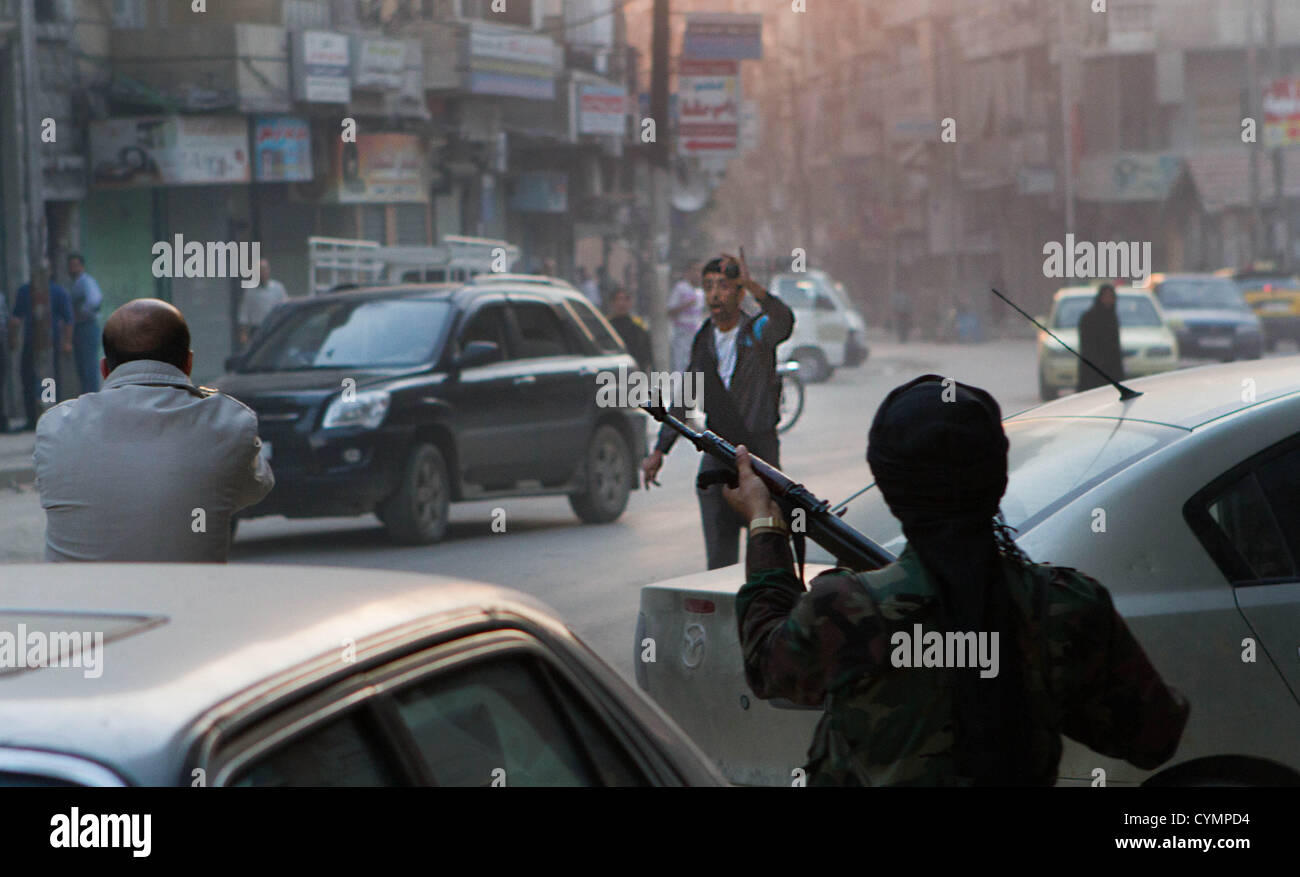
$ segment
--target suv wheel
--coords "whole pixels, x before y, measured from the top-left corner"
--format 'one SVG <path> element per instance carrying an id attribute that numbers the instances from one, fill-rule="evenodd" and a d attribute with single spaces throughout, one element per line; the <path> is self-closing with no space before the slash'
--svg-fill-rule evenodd
<path id="1" fill-rule="evenodd" d="M 816 348 L 802 348 L 789 357 L 799 363 L 801 378 L 811 383 L 821 383 L 830 379 L 833 370 L 823 352 Z"/>
<path id="2" fill-rule="evenodd" d="M 392 540 L 400 544 L 429 544 L 439 541 L 447 529 L 450 500 L 449 480 L 445 457 L 434 444 L 420 443 L 412 448 L 405 464 L 401 484 L 397 491 L 381 505 L 378 515 L 385 525 Z"/>
<path id="3" fill-rule="evenodd" d="M 584 490 L 569 495 L 570 505 L 581 520 L 587 523 L 606 523 L 617 519 L 626 507 L 631 488 L 632 470 L 631 456 L 626 440 L 615 427 L 607 424 L 598 427 L 589 443 L 582 467 Z"/>

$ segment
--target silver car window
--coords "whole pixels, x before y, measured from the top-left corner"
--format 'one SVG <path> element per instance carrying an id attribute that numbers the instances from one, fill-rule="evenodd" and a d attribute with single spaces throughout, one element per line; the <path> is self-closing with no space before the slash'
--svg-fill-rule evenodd
<path id="1" fill-rule="evenodd" d="M 505 659 L 483 662 L 446 676 L 414 684 L 394 695 L 399 716 L 409 730 L 433 778 L 438 786 L 592 786 L 601 784 L 546 691 L 541 677 L 526 659 Z"/>

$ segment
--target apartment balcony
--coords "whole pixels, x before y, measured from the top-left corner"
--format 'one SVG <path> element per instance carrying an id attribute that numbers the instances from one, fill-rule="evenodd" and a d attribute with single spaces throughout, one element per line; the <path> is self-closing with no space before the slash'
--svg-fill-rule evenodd
<path id="1" fill-rule="evenodd" d="M 1084 34 L 1082 44 L 1076 48 L 1083 58 L 1154 52 L 1157 46 L 1158 23 L 1160 19 L 1158 0 L 1111 0 L 1105 13 L 1093 13 L 1087 6 L 1072 10 L 1073 21 L 1067 22 L 1067 32 Z M 1174 28 L 1161 31 L 1161 42 L 1166 42 L 1184 26 L 1176 22 L 1168 22 Z M 1180 18 L 1189 12 L 1184 5 Z"/>
<path id="2" fill-rule="evenodd" d="M 110 50 L 114 73 L 113 98 L 124 102 L 156 106 L 161 110 L 265 112 L 285 112 L 292 107 L 286 28 L 276 25 L 208 22 L 167 27 L 115 28 L 110 32 Z"/>
<path id="3" fill-rule="evenodd" d="M 964 59 L 973 60 L 1010 52 L 1021 51 L 1044 44 L 1050 35 L 1055 39 L 1057 22 L 1055 6 L 1042 0 L 988 0 L 981 6 L 966 6 L 953 17 L 952 26 L 954 43 L 959 46 Z"/>

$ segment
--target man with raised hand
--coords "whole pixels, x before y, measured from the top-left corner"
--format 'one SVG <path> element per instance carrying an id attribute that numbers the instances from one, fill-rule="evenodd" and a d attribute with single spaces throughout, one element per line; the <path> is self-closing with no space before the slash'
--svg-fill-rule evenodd
<path id="1" fill-rule="evenodd" d="M 779 440 L 777 431 L 780 386 L 776 371 L 776 349 L 793 331 L 794 315 L 790 308 L 750 276 L 741 248 L 739 257 L 725 254 L 708 262 L 703 269 L 703 286 L 710 315 L 694 336 L 686 373 L 703 373 L 703 404 L 708 428 L 734 444 L 745 443 L 767 462 L 779 467 Z M 738 563 L 740 530 L 748 524 L 725 503 L 720 483 L 697 488 L 709 570 Z M 645 488 L 657 483 L 656 477 L 678 434 L 666 425 L 661 428 L 656 446 L 642 464 Z M 710 455 L 704 455 L 699 470 L 702 475 L 720 469 L 723 465 Z M 748 291 L 761 309 L 755 315 L 746 314 L 740 307 Z M 675 411 L 680 418 L 685 412 L 676 404 Z"/>

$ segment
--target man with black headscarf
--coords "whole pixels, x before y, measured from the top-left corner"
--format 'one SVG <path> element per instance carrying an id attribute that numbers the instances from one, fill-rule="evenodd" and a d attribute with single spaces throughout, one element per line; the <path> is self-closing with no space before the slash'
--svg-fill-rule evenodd
<path id="1" fill-rule="evenodd" d="M 867 459 L 890 511 L 900 520 L 908 542 L 895 564 L 864 574 L 842 569 L 821 574 L 806 592 L 794 571 L 788 535 L 777 507 L 741 453 L 739 487 L 726 495 L 736 511 L 751 521 L 746 583 L 737 596 L 737 615 L 748 683 L 756 695 L 825 708 L 809 752 L 808 779 L 810 785 L 1050 785 L 1056 780 L 1063 733 L 1101 753 L 1151 770 L 1174 755 L 1189 709 L 1181 694 L 1166 686 L 1116 611 L 1104 586 L 1074 569 L 1033 563 L 1018 550 L 998 508 L 1007 483 L 1007 443 L 997 402 L 985 391 L 929 374 L 893 390 L 878 410 L 869 434 Z M 991 665 L 963 659 L 961 645 L 978 643 L 994 647 Z"/>
<path id="2" fill-rule="evenodd" d="M 1079 340 L 1081 356 L 1097 367 L 1095 368 L 1083 362 L 1079 363 L 1077 392 L 1108 385 L 1110 379 L 1122 382 L 1125 378 L 1115 287 L 1108 283 L 1104 283 L 1099 286 L 1093 305 L 1081 317 L 1079 323 Z"/>

